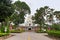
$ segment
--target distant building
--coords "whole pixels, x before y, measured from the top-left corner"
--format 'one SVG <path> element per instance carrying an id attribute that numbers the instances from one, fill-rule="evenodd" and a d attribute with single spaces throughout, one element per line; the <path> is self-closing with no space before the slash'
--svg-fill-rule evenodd
<path id="1" fill-rule="evenodd" d="M 27 14 L 27 16 L 25 18 L 25 22 L 23 24 L 19 24 L 19 27 L 17 28 L 20 28 L 26 31 L 30 30 L 33 31 L 39 30 L 39 25 L 37 24 L 33 24 L 34 19 L 33 21 L 32 19 L 32 15 Z"/>

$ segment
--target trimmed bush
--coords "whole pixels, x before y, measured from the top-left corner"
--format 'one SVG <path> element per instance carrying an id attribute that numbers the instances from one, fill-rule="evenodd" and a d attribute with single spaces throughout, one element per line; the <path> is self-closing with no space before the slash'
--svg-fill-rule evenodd
<path id="1" fill-rule="evenodd" d="M 9 35 L 9 33 L 0 33 L 0 37 Z"/>
<path id="2" fill-rule="evenodd" d="M 19 33 L 24 32 L 24 30 L 16 29 L 9 31 L 12 33 Z"/>
<path id="3" fill-rule="evenodd" d="M 46 33 L 47 29 L 47 27 L 43 27 L 41 28 L 35 32 L 39 33 Z"/>
<path id="4" fill-rule="evenodd" d="M 40 30 L 35 31 L 38 33 L 46 33 L 46 31 Z"/>
<path id="5" fill-rule="evenodd" d="M 58 37 L 60 37 L 60 31 L 52 30 L 48 31 L 47 30 L 48 35 Z"/>

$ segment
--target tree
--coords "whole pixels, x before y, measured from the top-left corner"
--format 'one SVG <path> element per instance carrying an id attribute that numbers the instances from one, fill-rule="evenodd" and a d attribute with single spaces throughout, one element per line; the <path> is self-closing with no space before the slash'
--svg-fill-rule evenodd
<path id="1" fill-rule="evenodd" d="M 46 22 L 53 23 L 53 19 L 54 13 L 54 9 L 52 9 L 47 6 L 44 7 L 45 11 L 45 16 L 47 16 L 46 19 L 47 19 Z"/>
<path id="2" fill-rule="evenodd" d="M 19 24 L 20 23 L 24 23 L 24 18 L 25 14 L 28 14 L 26 13 L 30 14 L 31 10 L 30 12 L 30 7 L 24 2 L 22 2 L 18 0 L 18 2 L 17 0 L 14 4 L 15 6 L 15 10 L 19 12 L 16 13 L 20 13 L 18 15 L 18 17 L 16 17 L 15 21 L 14 19 L 14 23 Z"/>
<path id="3" fill-rule="evenodd" d="M 47 6 L 43 7 L 42 7 L 38 10 L 37 8 L 35 15 L 34 20 L 35 18 L 35 23 L 40 24 L 40 29 L 42 26 L 43 28 L 45 24 L 48 20 L 48 22 L 52 22 L 53 20 L 53 12 L 54 14 L 53 10 L 54 9 L 52 9 Z M 44 19 L 45 16 L 47 20 Z M 48 14 L 49 14 L 49 15 L 48 16 Z"/>
<path id="4" fill-rule="evenodd" d="M 60 11 L 56 11 L 55 10 L 54 15 L 56 15 L 56 16 L 60 21 Z"/>
<path id="5" fill-rule="evenodd" d="M 25 16 L 24 12 L 20 12 L 20 14 L 16 16 L 13 22 L 18 25 L 20 23 L 24 23 L 24 14 Z"/>
<path id="6" fill-rule="evenodd" d="M 46 9 L 50 8 L 48 6 L 44 6 L 45 10 Z"/>
<path id="7" fill-rule="evenodd" d="M 35 18 L 35 23 L 39 24 L 40 25 L 40 29 L 44 24 L 44 17 L 43 17 L 45 9 L 42 7 L 38 10 L 37 8 L 35 15 L 34 20 Z"/>
<path id="8" fill-rule="evenodd" d="M 20 12 L 23 11 L 27 11 L 27 9 L 30 14 L 30 11 L 31 13 L 30 8 L 25 2 L 18 1 L 17 0 L 14 4 L 16 8 L 16 10 Z"/>
<path id="9" fill-rule="evenodd" d="M 4 31 L 6 26 L 8 33 L 9 31 L 9 23 L 8 22 L 10 17 L 14 12 L 14 8 L 12 7 L 12 3 L 11 2 L 13 1 L 9 0 L 0 0 L 0 22 L 2 22 L 2 26 L 1 31 L 4 32 L 6 31 Z M 4 22 L 4 23 L 3 24 L 3 22 Z"/>
<path id="10" fill-rule="evenodd" d="M 4 21 L 5 19 L 11 16 L 14 11 L 12 7 L 11 0 L 0 0 L 0 17 L 1 21 Z M 4 20 L 2 20 L 2 19 L 3 19 Z"/>

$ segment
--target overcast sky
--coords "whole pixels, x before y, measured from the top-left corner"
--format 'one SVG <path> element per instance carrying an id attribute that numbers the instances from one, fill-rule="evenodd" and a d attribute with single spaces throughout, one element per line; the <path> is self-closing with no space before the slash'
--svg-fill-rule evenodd
<path id="1" fill-rule="evenodd" d="M 37 11 L 35 10 L 41 7 L 48 6 L 51 8 L 52 8 L 56 10 L 60 10 L 60 0 L 21 0 L 19 1 L 23 1 L 27 3 L 31 9 L 31 14 L 33 14 Z M 13 0 L 14 2 L 18 0 Z"/>

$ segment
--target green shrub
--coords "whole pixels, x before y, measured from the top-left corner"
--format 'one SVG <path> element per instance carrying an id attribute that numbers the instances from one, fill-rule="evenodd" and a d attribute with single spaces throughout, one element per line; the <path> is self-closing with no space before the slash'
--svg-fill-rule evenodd
<path id="1" fill-rule="evenodd" d="M 38 33 L 40 33 L 40 30 L 35 31 Z"/>
<path id="2" fill-rule="evenodd" d="M 38 33 L 46 33 L 46 31 L 40 30 L 35 31 Z"/>
<path id="3" fill-rule="evenodd" d="M 7 26 L 6 25 L 7 29 L 6 33 L 10 33 L 9 26 Z"/>
<path id="4" fill-rule="evenodd" d="M 5 33 L 9 33 L 10 31 L 9 30 L 9 26 L 4 26 L 2 26 L 1 29 L 1 33 Z M 7 28 L 7 31 L 5 32 L 5 27 Z"/>
<path id="5" fill-rule="evenodd" d="M 59 30 L 60 32 L 60 24 L 53 24 L 52 27 L 52 29 L 57 30 Z"/>
<path id="6" fill-rule="evenodd" d="M 58 37 L 60 37 L 60 31 L 52 30 L 48 31 L 47 30 L 48 35 Z"/>
<path id="7" fill-rule="evenodd" d="M 0 33 L 0 37 L 9 35 L 9 33 Z"/>
<path id="8" fill-rule="evenodd" d="M 6 26 L 2 26 L 1 29 L 1 33 L 4 33 L 4 27 Z"/>
<path id="9" fill-rule="evenodd" d="M 41 30 L 40 32 L 42 33 L 46 33 L 46 31 Z"/>
<path id="10" fill-rule="evenodd" d="M 50 27 L 53 29 L 47 31 L 48 35 L 58 37 L 60 37 L 60 24 L 54 24 Z"/>
<path id="11" fill-rule="evenodd" d="M 12 33 L 19 33 L 24 32 L 24 30 L 16 29 L 9 31 Z"/>
<path id="12" fill-rule="evenodd" d="M 46 30 L 46 28 L 42 28 L 36 31 L 38 33 L 46 33 L 47 28 Z"/>
<path id="13" fill-rule="evenodd" d="M 1 29 L 0 32 L 1 34 Z"/>

